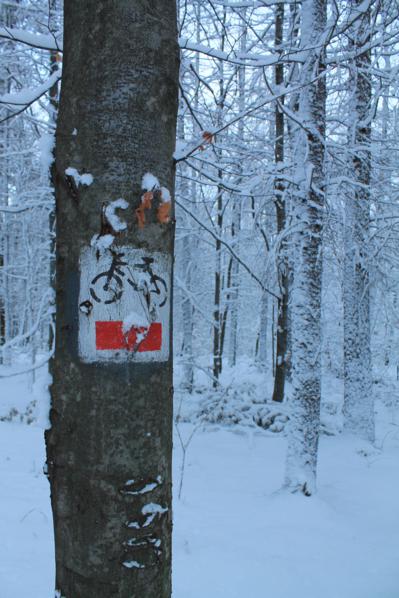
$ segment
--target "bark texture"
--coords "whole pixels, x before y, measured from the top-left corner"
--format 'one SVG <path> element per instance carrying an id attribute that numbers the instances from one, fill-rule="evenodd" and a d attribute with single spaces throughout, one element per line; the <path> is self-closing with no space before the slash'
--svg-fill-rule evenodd
<path id="1" fill-rule="evenodd" d="M 357 55 L 351 66 L 350 80 L 352 87 L 351 101 L 353 120 L 350 126 L 350 135 L 349 144 L 353 153 L 350 176 L 355 183 L 346 198 L 344 238 L 345 248 L 343 291 L 344 315 L 344 428 L 349 432 L 357 434 L 370 441 L 374 441 L 374 423 L 372 381 L 372 369 L 370 339 L 370 306 L 368 245 L 369 239 L 371 162 L 370 158 L 371 128 L 370 118 L 372 95 L 372 85 L 370 73 L 371 50 L 360 50 L 370 42 L 369 13 L 367 10 L 350 30 L 350 43 Z M 359 1 L 356 1 L 356 11 L 361 10 Z"/>
<path id="2" fill-rule="evenodd" d="M 122 197 L 130 204 L 122 214 L 128 228 L 116 237 L 115 245 L 142 248 L 149 252 L 173 253 L 174 223 L 159 224 L 149 211 L 145 228 L 138 228 L 135 212 L 141 201 L 141 179 L 146 172 L 151 172 L 173 193 L 174 175 L 173 158 L 177 107 L 178 63 L 175 0 L 121 0 L 117 2 L 92 0 L 69 0 L 65 5 L 64 68 L 56 140 L 56 174 L 57 244 L 56 265 L 57 329 L 56 352 L 52 365 L 53 384 L 52 388 L 51 429 L 46 433 L 48 469 L 54 518 L 56 554 L 56 590 L 64 598 L 165 598 L 170 596 L 171 522 L 172 380 L 172 346 L 168 362 L 136 363 L 133 357 L 122 363 L 83 363 L 78 354 L 79 288 L 79 256 L 95 234 L 100 233 L 102 205 Z M 93 175 L 93 184 L 73 189 L 64 173 L 69 166 Z M 164 278 L 170 280 L 172 272 L 164 272 Z"/>
<path id="3" fill-rule="evenodd" d="M 288 266 L 286 240 L 281 245 L 278 260 L 278 271 L 280 298 L 278 302 L 277 328 L 276 335 L 276 357 L 274 386 L 272 400 L 278 402 L 283 402 L 285 391 L 287 339 L 288 329 L 288 305 L 289 301 L 288 288 Z M 275 198 L 277 229 L 277 233 L 281 235 L 286 228 L 287 216 L 285 189 L 284 181 L 279 176 L 279 171 L 284 161 L 284 113 L 277 103 L 275 109 L 275 141 L 274 145 L 276 169 L 275 192 Z M 281 46 L 283 42 L 284 10 L 284 5 L 280 4 L 275 7 L 275 47 L 277 52 L 281 51 Z M 275 82 L 277 89 L 284 84 L 284 64 L 278 64 L 275 68 Z M 280 101 L 284 104 L 284 96 Z"/>
<path id="4" fill-rule="evenodd" d="M 182 266 L 184 274 L 184 282 L 187 292 L 183 294 L 181 307 L 183 330 L 183 345 L 181 353 L 181 357 L 183 361 L 183 374 L 182 385 L 190 395 L 193 389 L 194 377 L 193 352 L 193 306 L 190 297 L 192 290 L 192 265 L 191 261 L 192 253 L 192 240 L 187 227 L 187 231 L 184 231 L 182 254 Z M 185 201 L 189 198 L 195 197 L 195 193 L 190 196 L 190 189 L 189 182 L 187 178 L 187 167 L 184 163 L 180 163 L 180 185 L 179 189 L 181 198 Z M 181 104 L 181 113 L 178 118 L 178 137 L 183 143 L 185 138 L 184 121 L 184 108 Z M 194 182 L 191 187 L 194 188 Z"/>
<path id="5" fill-rule="evenodd" d="M 306 130 L 306 135 L 303 140 L 307 150 L 303 164 L 300 192 L 295 199 L 295 212 L 299 231 L 295 238 L 296 264 L 292 302 L 292 339 L 293 361 L 291 410 L 286 473 L 286 485 L 294 491 L 300 491 L 307 495 L 312 494 L 315 488 L 320 416 L 321 368 L 321 303 L 322 259 L 322 229 L 324 198 L 324 150 L 326 89 L 323 75 L 325 50 L 322 39 L 326 24 L 326 0 L 305 0 L 302 5 L 302 47 L 307 50 L 307 58 L 303 66 L 302 79 L 304 86 L 301 92 L 299 108 Z"/>

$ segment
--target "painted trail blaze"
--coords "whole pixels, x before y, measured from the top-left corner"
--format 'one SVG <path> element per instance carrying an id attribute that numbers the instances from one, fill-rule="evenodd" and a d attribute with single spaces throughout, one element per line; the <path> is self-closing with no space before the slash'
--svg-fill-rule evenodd
<path id="1" fill-rule="evenodd" d="M 152 323 L 148 329 L 141 327 L 132 327 L 127 334 L 123 332 L 123 321 L 96 321 L 96 350 L 126 350 L 133 351 L 136 347 L 138 352 L 155 351 L 161 350 L 162 344 L 162 323 Z M 144 335 L 144 339 L 140 341 L 140 335 Z"/>
<path id="2" fill-rule="evenodd" d="M 80 286 L 78 302 L 79 318 L 79 330 L 78 345 L 80 358 L 86 363 L 101 362 L 163 362 L 168 360 L 170 347 L 170 321 L 171 258 L 169 255 L 128 246 L 119 246 L 99 254 L 95 247 L 86 247 L 81 251 L 80 266 Z"/>

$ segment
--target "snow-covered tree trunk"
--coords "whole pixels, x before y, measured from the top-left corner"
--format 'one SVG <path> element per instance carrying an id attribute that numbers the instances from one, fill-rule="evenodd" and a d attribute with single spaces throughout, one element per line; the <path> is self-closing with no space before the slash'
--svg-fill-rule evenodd
<path id="1" fill-rule="evenodd" d="M 237 358 L 239 298 L 240 279 L 239 272 L 239 264 L 237 260 L 233 260 L 231 268 L 230 312 L 230 323 L 229 346 L 228 359 L 230 367 L 236 365 Z M 240 233 L 241 225 L 242 197 L 233 197 L 232 218 L 232 239 L 235 251 L 238 252 L 238 245 L 237 238 Z M 245 66 L 238 67 L 238 105 L 239 113 L 243 113 L 245 109 L 246 98 L 245 77 Z M 246 52 L 247 42 L 246 10 L 242 10 L 242 23 L 240 35 L 240 51 L 243 55 Z M 238 140 L 244 147 L 244 119 L 240 119 L 238 125 Z M 242 182 L 242 176 L 243 164 L 239 163 L 238 185 Z"/>
<path id="2" fill-rule="evenodd" d="M 222 370 L 222 365 L 223 343 L 224 339 L 223 332 L 223 317 L 222 300 L 223 282 L 222 259 L 222 245 L 221 241 L 223 234 L 223 200 L 224 190 L 221 182 L 217 185 L 216 204 L 216 227 L 217 237 L 215 245 L 214 305 L 213 318 L 214 325 L 213 330 L 213 386 L 216 387 Z M 223 124 L 225 93 L 224 68 L 222 60 L 218 61 L 218 71 L 219 79 L 218 83 L 219 91 L 219 96 L 217 99 L 216 120 L 219 128 Z M 224 51 L 225 37 L 226 9 L 224 9 L 221 23 L 223 27 L 221 37 L 220 45 L 222 53 Z M 223 149 L 219 147 L 216 151 L 218 161 L 221 165 L 223 154 Z M 222 182 L 223 178 L 223 170 L 220 166 L 218 169 L 218 179 Z"/>
<path id="3" fill-rule="evenodd" d="M 295 199 L 295 213 L 298 230 L 295 241 L 296 250 L 295 277 L 292 300 L 292 339 L 293 361 L 291 410 L 286 468 L 286 486 L 293 491 L 299 491 L 308 496 L 315 491 L 320 414 L 321 368 L 321 311 L 322 231 L 324 196 L 324 151 L 326 87 L 323 75 L 325 56 L 323 36 L 326 25 L 326 0 L 306 0 L 302 3 L 301 44 L 305 58 L 301 76 L 303 86 L 300 97 L 299 116 L 306 130 L 303 139 L 307 149 L 303 165 L 299 192 Z"/>
<path id="4" fill-rule="evenodd" d="M 370 286 L 368 248 L 370 209 L 370 174 L 371 110 L 372 88 L 370 69 L 371 54 L 368 46 L 370 39 L 369 22 L 370 16 L 367 10 L 349 31 L 350 46 L 357 55 L 351 65 L 349 81 L 351 88 L 351 105 L 350 110 L 353 120 L 350 125 L 349 146 L 352 153 L 352 163 L 351 176 L 353 183 L 345 202 L 344 244 L 345 248 L 343 287 L 344 319 L 344 427 L 346 431 L 355 433 L 372 442 L 374 438 L 374 426 L 372 380 L 372 368 L 370 342 Z M 354 9 L 361 13 L 363 9 L 360 0 L 356 0 Z"/>
<path id="5" fill-rule="evenodd" d="M 266 368 L 267 355 L 268 331 L 268 318 L 269 296 L 267 292 L 262 292 L 260 303 L 260 312 L 259 333 L 259 337 L 257 357 L 257 363 L 261 370 L 265 370 Z"/>
<path id="6" fill-rule="evenodd" d="M 12 340 L 14 329 L 16 308 L 13 298 L 13 286 L 15 286 L 15 280 L 12 275 L 13 263 L 16 257 L 11 250 L 16 243 L 13 217 L 8 220 L 7 213 L 1 214 L 2 222 L 1 270 L 2 274 L 0 297 L 0 317 L 1 329 L 0 346 L 6 344 Z M 12 149 L 12 140 L 10 122 L 6 120 L 0 125 L 0 205 L 8 206 L 10 202 L 10 186 L 11 162 L 8 154 Z M 8 62 L 6 56 L 12 50 L 9 42 L 1 39 L 0 68 L 0 95 L 10 92 L 12 79 Z M 17 23 L 15 12 L 18 2 L 13 5 L 1 1 L 0 8 L 0 26 L 15 27 Z M 0 351 L 1 361 L 4 365 L 11 365 L 12 355 L 10 348 L 5 347 Z M 9 118 L 9 111 L 5 110 L 4 119 Z"/>
<path id="7" fill-rule="evenodd" d="M 56 352 L 52 367 L 51 429 L 46 432 L 48 470 L 54 519 L 56 563 L 56 595 L 68 598 L 171 598 L 171 499 L 172 391 L 171 298 L 174 222 L 171 201 L 174 184 L 173 154 L 175 143 L 179 62 L 178 58 L 175 0 L 120 0 L 112 2 L 70 0 L 65 3 L 64 66 L 56 140 L 57 253 L 56 258 Z"/>
<path id="8" fill-rule="evenodd" d="M 190 393 L 192 392 L 194 376 L 193 361 L 193 306 L 190 299 L 191 287 L 192 257 L 192 246 L 190 234 L 188 229 L 183 231 L 182 252 L 182 262 L 184 278 L 184 283 L 187 293 L 183 295 L 181 308 L 182 312 L 183 344 L 182 350 L 183 372 L 182 386 Z M 180 167 L 180 175 L 179 190 L 182 202 L 189 200 L 190 195 L 190 189 L 186 171 L 186 167 L 183 163 Z M 178 119 L 178 138 L 184 142 L 185 134 L 183 104 Z M 185 214 L 183 219 L 187 220 L 187 215 Z"/>
<path id="9" fill-rule="evenodd" d="M 222 370 L 222 308 L 221 304 L 222 288 L 222 247 L 221 243 L 223 219 L 223 191 L 220 185 L 218 188 L 216 203 L 217 207 L 216 228 L 218 235 L 215 247 L 215 272 L 214 277 L 215 281 L 214 292 L 214 305 L 213 320 L 214 324 L 213 331 L 213 385 L 215 388 L 218 384 L 218 380 Z M 219 176 L 222 177 L 222 171 L 219 169 Z"/>
<path id="10" fill-rule="evenodd" d="M 193 307 L 189 297 L 185 296 L 182 302 L 183 328 L 183 378 L 182 383 L 187 392 L 191 393 L 193 389 L 194 376 L 193 353 Z M 190 258 L 192 251 L 191 241 L 189 235 L 185 233 L 183 240 L 183 267 L 185 275 L 185 284 L 188 291 L 191 289 L 191 276 L 192 264 Z"/>
<path id="11" fill-rule="evenodd" d="M 236 365 L 237 355 L 238 327 L 239 289 L 239 265 L 237 261 L 233 259 L 231 269 L 231 288 L 229 293 L 230 299 L 230 325 L 229 344 L 228 361 L 230 366 Z M 241 208 L 239 203 L 235 204 L 233 209 L 234 211 L 233 216 L 234 222 L 232 226 L 234 233 L 233 238 L 238 234 L 240 226 Z"/>
<path id="12" fill-rule="evenodd" d="M 286 330 L 284 362 L 284 398 L 287 399 L 287 391 L 286 382 L 291 383 L 292 373 L 292 312 L 290 299 L 294 276 L 295 248 L 295 240 L 291 234 L 284 240 L 283 269 L 284 278 L 282 281 L 285 292 L 282 298 L 283 306 L 282 316 L 283 326 Z M 300 127 L 293 118 L 284 118 L 286 126 L 286 134 L 284 146 L 284 159 L 292 162 L 294 174 L 298 164 L 302 165 L 305 151 L 303 146 Z M 299 47 L 299 39 L 300 7 L 296 4 L 290 4 L 290 9 L 288 21 L 289 41 L 291 48 Z M 285 225 L 290 226 L 293 203 L 293 194 L 295 194 L 295 186 L 287 185 L 285 189 Z M 299 90 L 287 96 L 287 105 L 291 114 L 297 114 L 299 107 Z M 290 65 L 287 80 L 294 84 L 299 81 L 300 71 L 299 65 L 294 62 Z"/>

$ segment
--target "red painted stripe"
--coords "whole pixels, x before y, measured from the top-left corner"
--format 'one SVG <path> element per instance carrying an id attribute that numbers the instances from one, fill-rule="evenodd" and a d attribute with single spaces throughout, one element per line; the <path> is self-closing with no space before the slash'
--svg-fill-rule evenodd
<path id="1" fill-rule="evenodd" d="M 145 338 L 137 345 L 137 335 L 140 333 L 145 333 L 146 329 L 142 327 L 134 327 L 125 335 L 122 330 L 123 321 L 96 321 L 96 350 L 119 350 L 123 349 L 132 351 L 136 349 L 138 352 L 157 351 L 161 349 L 162 343 L 162 323 L 152 323 Z"/>

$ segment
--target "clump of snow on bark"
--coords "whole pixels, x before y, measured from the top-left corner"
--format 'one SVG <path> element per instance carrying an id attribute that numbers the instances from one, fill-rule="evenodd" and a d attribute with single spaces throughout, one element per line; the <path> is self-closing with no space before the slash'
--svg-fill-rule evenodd
<path id="1" fill-rule="evenodd" d="M 156 503 L 147 503 L 149 504 L 143 506 L 142 511 L 144 515 L 150 514 L 151 515 L 159 514 L 163 514 L 167 512 L 169 508 L 165 508 L 160 505 Z"/>
<path id="2" fill-rule="evenodd" d="M 142 189 L 146 191 L 150 191 L 158 189 L 160 189 L 160 184 L 158 179 L 152 174 L 148 172 L 143 176 L 142 183 Z"/>
<path id="3" fill-rule="evenodd" d="M 128 494 L 135 495 L 145 494 L 149 492 L 151 492 L 159 485 L 155 482 L 149 482 L 143 487 L 139 489 L 133 490 L 128 490 L 124 491 L 124 494 Z M 136 480 L 130 480 L 124 484 L 128 487 L 134 485 L 135 481 Z"/>
<path id="4" fill-rule="evenodd" d="M 129 560 L 131 561 L 125 561 L 123 562 L 123 566 L 130 569 L 133 568 L 145 569 L 144 568 L 146 567 L 142 564 L 141 564 L 134 560 Z"/>
<path id="5" fill-rule="evenodd" d="M 72 135 L 75 136 L 76 136 L 78 132 L 76 128 L 74 128 L 72 132 Z"/>
<path id="6" fill-rule="evenodd" d="M 139 328 L 148 328 L 149 324 L 147 317 L 143 314 L 139 314 L 135 311 L 131 311 L 124 319 L 122 325 L 122 330 L 125 335 L 132 327 Z"/>
<path id="7" fill-rule="evenodd" d="M 53 152 L 55 143 L 55 139 L 53 134 L 45 134 L 40 137 L 39 141 L 40 157 L 43 170 L 47 174 L 54 160 L 54 156 Z"/>
<path id="8" fill-rule="evenodd" d="M 115 238 L 113 235 L 109 234 L 101 235 L 97 234 L 92 237 L 90 244 L 91 246 L 101 253 L 103 253 L 110 248 L 113 243 Z"/>
<path id="9" fill-rule="evenodd" d="M 124 210 L 128 208 L 129 205 L 127 201 L 122 198 L 119 198 L 108 205 L 105 209 L 105 216 L 108 222 L 112 228 L 115 232 L 121 232 L 127 228 L 127 224 L 116 214 L 116 210 L 120 209 Z"/>
<path id="10" fill-rule="evenodd" d="M 169 190 L 165 187 L 161 187 L 161 199 L 163 203 L 170 203 L 171 201 L 171 196 Z"/>
<path id="11" fill-rule="evenodd" d="M 92 175 L 93 174 L 87 173 L 80 174 L 77 169 L 76 169 L 72 167 L 68 167 L 65 171 L 65 174 L 72 177 L 77 187 L 81 184 L 86 186 L 90 186 L 93 183 L 94 179 Z"/>

